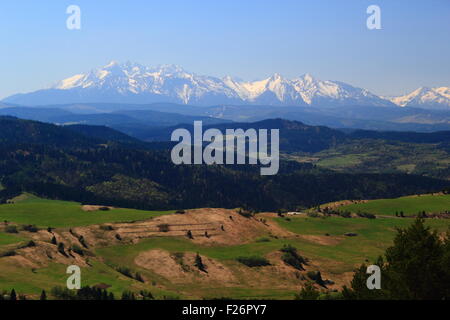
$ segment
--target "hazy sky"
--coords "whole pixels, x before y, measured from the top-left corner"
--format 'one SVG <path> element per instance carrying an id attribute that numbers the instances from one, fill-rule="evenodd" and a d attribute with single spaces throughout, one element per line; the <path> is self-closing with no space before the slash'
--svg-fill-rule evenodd
<path id="1" fill-rule="evenodd" d="M 450 0 L 429 0 L 425 1 L 403 0 L 316 0 L 312 1 L 290 0 L 131 0 L 124 1 L 103 0 L 0 0 L 0 99 L 14 93 L 40 89 L 64 78 L 107 64 L 110 60 L 133 61 L 146 65 L 177 64 L 194 73 L 218 76 L 230 75 L 247 80 L 263 79 L 276 72 L 290 78 L 310 73 L 320 79 L 338 80 L 369 89 L 376 94 L 389 95 L 403 94 L 421 86 L 450 86 Z M 66 29 L 66 9 L 71 3 L 81 7 L 81 30 L 75 31 Z M 368 30 L 366 26 L 367 7 L 374 3 L 381 7 L 382 30 Z"/>

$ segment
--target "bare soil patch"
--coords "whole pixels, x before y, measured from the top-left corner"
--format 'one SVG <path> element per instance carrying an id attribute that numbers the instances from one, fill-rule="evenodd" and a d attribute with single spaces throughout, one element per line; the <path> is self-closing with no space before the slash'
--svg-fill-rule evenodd
<path id="1" fill-rule="evenodd" d="M 211 282 L 219 282 L 225 285 L 229 285 L 236 284 L 236 279 L 231 271 L 227 267 L 215 260 L 204 256 L 201 256 L 203 264 L 206 266 L 206 272 L 200 271 L 195 265 L 195 258 L 196 254 L 192 253 L 185 253 L 180 257 L 176 257 L 172 254 L 163 250 L 150 250 L 139 254 L 135 259 L 136 265 L 151 271 L 167 279 L 173 283 Z"/>
<path id="2" fill-rule="evenodd" d="M 113 207 L 108 206 L 90 205 L 84 205 L 81 207 L 83 211 L 91 212 L 92 211 L 109 210 L 111 210 L 115 208 Z"/>

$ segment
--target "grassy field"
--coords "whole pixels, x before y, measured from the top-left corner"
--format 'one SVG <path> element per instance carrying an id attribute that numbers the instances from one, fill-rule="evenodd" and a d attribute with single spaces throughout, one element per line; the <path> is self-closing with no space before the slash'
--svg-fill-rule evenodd
<path id="1" fill-rule="evenodd" d="M 24 238 L 11 234 L 0 232 L 0 246 L 17 243 L 23 241 L 24 239 Z"/>
<path id="2" fill-rule="evenodd" d="M 144 239 L 134 244 L 114 245 L 89 249 L 96 255 L 88 259 L 92 267 L 82 269 L 83 285 L 93 285 L 105 283 L 111 286 L 110 290 L 118 297 L 125 290 L 138 291 L 144 289 L 151 291 L 157 298 L 171 297 L 188 298 L 210 298 L 231 297 L 237 299 L 291 299 L 295 292 L 290 289 L 276 288 L 277 278 L 272 279 L 262 287 L 255 285 L 247 285 L 251 279 L 236 258 L 246 256 L 266 257 L 288 244 L 296 247 L 301 255 L 314 262 L 314 266 L 325 272 L 333 279 L 345 273 L 352 272 L 355 267 L 365 262 L 372 262 L 390 246 L 398 228 L 407 228 L 415 220 L 410 218 L 380 217 L 376 219 L 331 217 L 319 217 L 295 216 L 288 219 L 279 217 L 270 217 L 278 226 L 292 233 L 285 236 L 275 237 L 268 234 L 260 234 L 250 242 L 237 245 L 217 246 L 196 244 L 185 237 L 156 237 Z M 0 221 L 7 220 L 22 224 L 34 224 L 44 227 L 64 228 L 104 223 L 147 219 L 169 213 L 122 209 L 107 211 L 84 212 L 79 203 L 46 200 L 27 195 L 15 199 L 16 203 L 0 206 Z M 200 283 L 174 283 L 149 269 L 144 269 L 135 263 L 135 259 L 140 253 L 155 249 L 161 249 L 169 252 L 196 253 L 214 259 L 233 272 L 239 280 L 238 284 L 226 285 L 216 282 Z M 51 262 L 45 267 L 35 268 L 20 266 L 14 260 L 0 257 L 0 289 L 9 290 L 15 288 L 18 292 L 38 295 L 44 287 L 47 291 L 56 286 L 64 286 L 67 278 L 64 265 Z M 447 208 L 450 200 L 449 196 L 423 196 L 395 199 L 375 200 L 365 204 L 357 205 L 356 210 L 366 211 L 386 215 L 392 215 L 391 208 L 413 214 L 423 209 L 428 212 L 439 209 Z M 17 235 L 0 232 L 0 250 L 8 250 L 17 243 L 26 241 L 28 236 L 25 231 Z M 426 225 L 441 232 L 447 231 L 450 226 L 450 219 L 426 219 Z M 127 277 L 114 269 L 119 266 L 128 268 L 143 275 L 147 281 L 143 283 Z M 343 235 L 349 232 L 356 233 L 357 237 L 347 237 Z M 344 208 L 349 211 L 353 205 Z"/>
<path id="3" fill-rule="evenodd" d="M 108 211 L 93 211 L 91 212 L 83 211 L 80 204 L 75 202 L 59 201 L 42 199 L 32 196 L 19 198 L 18 203 L 0 205 L 0 222 L 5 220 L 20 224 L 34 224 L 40 227 L 47 227 L 64 228 L 82 226 L 112 222 L 122 222 L 148 219 L 173 212 L 174 211 L 148 211 L 116 208 Z"/>
<path id="4" fill-rule="evenodd" d="M 280 218 L 275 219 L 284 228 L 297 234 L 322 236 L 328 233 L 330 237 L 338 237 L 342 239 L 338 244 L 331 246 L 323 246 L 310 243 L 304 244 L 299 249 L 306 253 L 317 257 L 334 260 L 340 263 L 341 271 L 349 270 L 354 266 L 367 260 L 372 261 L 382 254 L 386 248 L 390 246 L 397 232 L 395 228 L 406 228 L 415 220 L 411 219 L 401 219 L 387 218 L 367 219 L 361 218 L 347 219 L 339 217 L 316 218 L 300 217 L 293 217 L 290 221 Z M 440 232 L 445 232 L 450 226 L 450 220 L 444 219 L 431 219 L 426 221 L 426 225 Z M 359 234 L 355 237 L 345 237 L 344 234 L 349 232 Z"/>
<path id="5" fill-rule="evenodd" d="M 348 205 L 340 207 L 339 210 L 347 210 L 353 212 L 357 212 L 359 211 L 382 215 L 389 215 L 394 216 L 396 211 L 398 212 L 403 211 L 405 215 L 416 215 L 420 212 L 424 211 L 428 213 L 438 213 L 446 211 L 450 211 L 450 195 L 423 195 L 419 196 L 413 196 L 394 199 L 387 199 L 373 200 L 366 203 Z"/>
<path id="6" fill-rule="evenodd" d="M 443 149 L 438 148 L 433 144 L 413 144 L 397 142 L 388 142 L 380 140 L 361 140 L 346 144 L 311 155 L 319 160 L 315 162 L 319 167 L 345 172 L 362 172 L 366 173 L 371 172 L 399 172 L 419 174 L 423 174 L 440 178 L 447 179 L 450 177 L 442 177 L 439 170 L 448 168 L 450 165 L 450 155 Z"/>
<path id="7" fill-rule="evenodd" d="M 324 236 L 327 232 L 331 237 L 335 236 L 341 239 L 338 244 L 331 246 L 324 245 L 301 238 L 292 238 L 276 239 L 272 238 L 267 242 L 254 242 L 246 244 L 230 246 L 204 246 L 196 245 L 184 238 L 160 238 L 146 239 L 135 245 L 115 246 L 100 249 L 96 252 L 108 261 L 117 264 L 127 262 L 130 267 L 134 266 L 134 259 L 140 252 L 155 249 L 162 249 L 172 252 L 198 252 L 203 255 L 222 261 L 232 261 L 241 256 L 264 256 L 271 252 L 277 251 L 285 245 L 289 244 L 294 246 L 307 257 L 338 262 L 335 266 L 331 266 L 332 272 L 342 272 L 351 271 L 356 265 L 363 263 L 365 259 L 374 260 L 391 244 L 396 232 L 397 227 L 405 228 L 412 223 L 413 219 L 403 219 L 381 218 L 372 220 L 368 219 L 346 219 L 338 217 L 320 218 L 294 217 L 288 221 L 281 218 L 274 219 L 280 226 L 299 235 L 315 235 Z M 427 220 L 427 225 L 441 232 L 446 231 L 450 224 L 450 220 Z M 358 237 L 343 237 L 346 232 L 358 233 Z"/>

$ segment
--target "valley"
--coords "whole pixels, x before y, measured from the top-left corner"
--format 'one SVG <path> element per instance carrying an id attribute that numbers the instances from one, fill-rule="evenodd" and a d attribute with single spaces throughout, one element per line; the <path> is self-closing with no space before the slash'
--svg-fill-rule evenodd
<path id="1" fill-rule="evenodd" d="M 275 319 L 291 313 L 301 318 L 308 310 L 323 317 L 350 316 L 362 302 L 371 313 L 388 312 L 378 302 L 385 300 L 404 317 L 406 311 L 448 309 L 450 290 L 450 0 L 421 1 L 299 1 L 107 1 L 16 1 L 0 1 L 3 63 L 0 85 L 0 303 L 2 311 L 10 304 L 16 317 L 23 310 L 43 315 L 55 314 L 52 304 L 73 306 L 65 309 L 83 317 L 94 316 L 82 304 L 99 304 L 95 311 L 130 317 L 142 308 L 141 314 L 151 318 L 188 319 Z M 433 301 L 429 308 L 421 301 Z"/>
<path id="2" fill-rule="evenodd" d="M 310 285 L 320 299 L 345 299 L 361 265 L 373 263 L 395 243 L 399 229 L 414 228 L 417 216 L 443 240 L 450 225 L 448 131 L 426 133 L 359 130 L 340 130 L 281 119 L 271 119 L 250 123 L 238 122 L 208 123 L 204 128 L 229 129 L 280 129 L 280 169 L 278 175 L 261 177 L 259 165 L 175 165 L 169 156 L 173 144 L 167 138 L 175 128 L 184 128 L 188 133 L 193 132 L 192 124 L 148 126 L 133 137 L 110 126 L 78 124 L 59 125 L 2 115 L 0 119 L 0 183 L 0 293 L 7 297 L 13 289 L 24 299 L 40 299 L 43 289 L 49 299 L 75 299 L 65 287 L 67 265 L 80 266 L 82 285 L 117 299 L 163 300 L 186 299 L 261 299 L 290 300 L 300 298 Z"/>

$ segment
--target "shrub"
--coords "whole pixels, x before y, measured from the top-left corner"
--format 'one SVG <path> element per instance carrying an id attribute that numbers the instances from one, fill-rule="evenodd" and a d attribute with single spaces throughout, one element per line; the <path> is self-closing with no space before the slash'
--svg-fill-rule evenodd
<path id="1" fill-rule="evenodd" d="M 10 233 L 18 233 L 18 230 L 16 226 L 12 225 L 9 225 L 5 227 L 5 232 Z"/>
<path id="2" fill-rule="evenodd" d="M 298 253 L 296 248 L 290 245 L 286 245 L 279 251 L 283 252 L 283 254 L 281 258 L 285 263 L 297 269 L 298 270 L 304 270 L 303 264 L 307 264 L 307 260 L 300 255 Z"/>
<path id="3" fill-rule="evenodd" d="M 270 265 L 270 262 L 266 259 L 262 257 L 254 256 L 250 257 L 238 257 L 236 260 L 241 263 L 247 266 L 248 267 L 259 267 L 266 266 Z"/>
<path id="4" fill-rule="evenodd" d="M 206 270 L 206 266 L 203 263 L 201 256 L 197 253 L 196 257 L 195 258 L 195 262 L 194 264 L 200 271 L 207 272 Z"/>
<path id="5" fill-rule="evenodd" d="M 348 211 L 340 211 L 339 214 L 341 217 L 346 218 L 351 218 L 351 213 Z"/>
<path id="6" fill-rule="evenodd" d="M 137 272 L 133 275 L 133 273 L 131 269 L 127 267 L 117 267 L 116 270 L 117 271 L 125 276 L 143 283 L 145 283 L 145 281 L 141 274 Z"/>
<path id="7" fill-rule="evenodd" d="M 343 300 L 344 298 L 343 294 L 340 292 L 325 292 L 327 293 L 320 294 L 317 300 Z"/>
<path id="8" fill-rule="evenodd" d="M 318 284 L 324 287 L 325 287 L 325 281 L 322 279 L 320 271 L 315 272 L 313 271 L 309 271 L 307 274 L 308 278 L 309 278 L 314 281 Z"/>
<path id="9" fill-rule="evenodd" d="M 80 243 L 84 248 L 88 248 L 87 244 L 83 236 L 81 234 L 78 238 L 78 239 Z"/>
<path id="10" fill-rule="evenodd" d="M 185 264 L 183 260 L 184 258 L 184 253 L 182 252 L 176 252 L 172 255 L 176 263 L 180 265 L 183 271 L 188 272 L 190 270 L 189 266 Z"/>
<path id="11" fill-rule="evenodd" d="M 36 245 L 36 243 L 32 240 L 30 240 L 30 241 L 20 247 L 20 248 L 24 248 L 35 247 Z"/>
<path id="12" fill-rule="evenodd" d="M 6 257 L 15 256 L 16 254 L 17 253 L 13 250 L 8 250 L 10 251 L 2 252 L 0 254 L 0 258 L 2 257 Z"/>
<path id="13" fill-rule="evenodd" d="M 253 217 L 253 213 L 251 211 L 240 208 L 240 209 L 236 212 L 240 215 L 246 218 L 250 218 Z"/>
<path id="14" fill-rule="evenodd" d="M 145 283 L 145 281 L 141 274 L 137 272 L 136 273 L 134 279 L 140 282 Z"/>
<path id="15" fill-rule="evenodd" d="M 301 290 L 299 294 L 294 297 L 298 300 L 316 300 L 319 298 L 320 294 L 318 290 L 314 287 L 312 283 L 308 282 Z"/>
<path id="16" fill-rule="evenodd" d="M 58 244 L 58 252 L 59 252 L 65 256 L 67 256 L 66 252 L 65 254 L 64 244 L 61 242 L 59 243 Z"/>
<path id="17" fill-rule="evenodd" d="M 112 226 L 108 225 L 101 225 L 99 228 L 104 231 L 113 231 L 114 229 Z"/>
<path id="18" fill-rule="evenodd" d="M 120 267 L 120 266 L 116 268 L 116 272 L 117 271 L 125 276 L 130 278 L 134 278 L 132 273 L 131 269 L 130 269 L 127 267 Z"/>
<path id="19" fill-rule="evenodd" d="M 146 290 L 142 290 L 140 291 L 140 295 L 141 295 L 143 300 L 153 300 L 155 299 L 151 292 Z"/>
<path id="20" fill-rule="evenodd" d="M 156 227 L 158 227 L 159 232 L 163 232 L 165 233 L 170 231 L 170 225 L 168 224 L 160 224 Z"/>
<path id="21" fill-rule="evenodd" d="M 122 294 L 121 300 L 136 300 L 135 294 L 133 292 L 129 291 L 124 291 Z"/>
<path id="22" fill-rule="evenodd" d="M 86 286 L 81 288 L 82 289 L 76 291 L 61 287 L 55 287 L 51 289 L 51 295 L 60 300 L 114 300 L 114 293 L 108 293 L 106 289 L 103 289 L 95 286 L 93 287 Z M 42 296 L 45 292 L 41 293 L 41 299 L 42 301 Z M 46 299 L 46 293 L 45 296 Z"/>
<path id="23" fill-rule="evenodd" d="M 178 210 L 177 209 L 176 214 L 185 214 L 186 213 L 185 210 Z"/>
<path id="24" fill-rule="evenodd" d="M 359 212 L 356 214 L 360 217 L 370 219 L 376 219 L 376 216 L 374 214 L 365 212 Z"/>
<path id="25" fill-rule="evenodd" d="M 313 218 L 317 218 L 321 216 L 316 212 L 309 212 L 308 211 L 307 216 Z"/>
<path id="26" fill-rule="evenodd" d="M 34 225 L 23 225 L 22 228 L 22 230 L 29 232 L 34 233 L 38 232 L 40 230 Z"/>
<path id="27" fill-rule="evenodd" d="M 71 250 L 76 253 L 82 256 L 84 256 L 84 252 L 82 248 L 75 244 L 73 246 L 72 244 Z"/>

